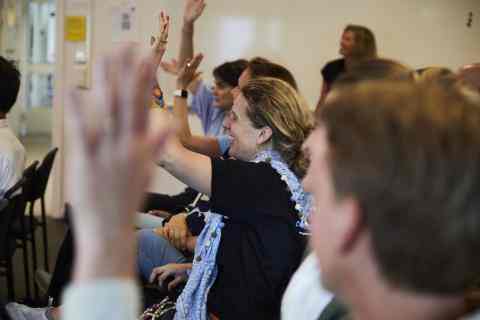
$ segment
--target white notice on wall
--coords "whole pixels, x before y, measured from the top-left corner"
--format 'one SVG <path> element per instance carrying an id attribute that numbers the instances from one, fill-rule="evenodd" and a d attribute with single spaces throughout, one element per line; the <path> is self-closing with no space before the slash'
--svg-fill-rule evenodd
<path id="1" fill-rule="evenodd" d="M 112 24 L 113 22 L 112 37 L 113 41 L 118 42 L 139 42 L 138 36 L 137 5 L 135 0 L 129 0 L 127 1 L 115 1 L 112 7 Z"/>

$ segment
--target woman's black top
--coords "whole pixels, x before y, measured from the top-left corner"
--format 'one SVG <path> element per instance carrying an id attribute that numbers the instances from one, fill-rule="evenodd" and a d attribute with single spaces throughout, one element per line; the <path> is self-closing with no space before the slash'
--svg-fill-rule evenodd
<path id="1" fill-rule="evenodd" d="M 236 160 L 212 160 L 211 211 L 227 216 L 217 256 L 218 275 L 209 293 L 207 305 L 208 311 L 223 319 L 279 319 L 282 295 L 292 275 L 301 262 L 307 239 L 298 233 L 296 226 L 298 218 L 290 192 L 285 182 L 281 180 L 280 175 L 267 163 L 255 163 Z"/>

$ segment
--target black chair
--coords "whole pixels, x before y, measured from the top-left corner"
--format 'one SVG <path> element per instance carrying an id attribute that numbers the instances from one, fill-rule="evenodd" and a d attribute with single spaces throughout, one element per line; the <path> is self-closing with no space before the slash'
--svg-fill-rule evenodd
<path id="1" fill-rule="evenodd" d="M 24 184 L 24 178 L 23 178 L 5 193 L 3 201 L 2 210 L 0 210 L 0 275 L 6 277 L 7 281 L 8 295 L 8 299 L 12 301 L 15 299 L 13 257 L 17 248 L 22 248 L 23 252 L 24 262 L 28 260 L 26 241 L 24 241 L 22 246 L 17 246 L 17 240 L 13 231 L 15 224 L 24 226 L 24 215 L 26 203 L 24 196 L 21 190 Z M 28 264 L 24 263 L 25 280 L 27 296 L 29 295 L 30 289 Z"/>
<path id="2" fill-rule="evenodd" d="M 30 217 L 33 217 L 33 209 L 35 205 L 35 201 L 40 200 L 41 210 L 41 217 L 40 221 L 36 220 L 37 226 L 42 227 L 43 247 L 43 260 L 46 271 L 50 271 L 48 260 L 48 248 L 47 225 L 47 214 L 45 208 L 45 193 L 47 189 L 48 182 L 55 158 L 57 154 L 58 148 L 55 148 L 49 151 L 42 162 L 38 167 L 36 173 L 36 177 L 35 186 L 32 198 L 27 198 L 27 200 L 30 204 Z"/>
<path id="3" fill-rule="evenodd" d="M 26 292 L 26 297 L 30 300 L 31 298 L 29 270 L 29 263 L 27 251 L 27 241 L 31 241 L 32 258 L 34 262 L 34 267 L 36 264 L 36 243 L 32 231 L 32 222 L 25 216 L 27 195 L 31 194 L 33 191 L 36 173 L 37 168 L 39 161 L 35 161 L 25 169 L 23 173 L 22 198 L 17 200 L 18 202 L 14 208 L 15 212 L 21 219 L 16 219 L 12 226 L 11 233 L 17 241 L 16 242 L 17 248 L 23 249 L 24 256 L 23 254 L 25 272 Z"/>
<path id="4" fill-rule="evenodd" d="M 55 148 L 48 152 L 42 162 L 38 167 L 35 174 L 33 191 L 26 194 L 26 199 L 29 205 L 29 213 L 30 221 L 33 227 L 31 232 L 34 233 L 36 227 L 38 226 L 42 228 L 42 232 L 44 255 L 44 266 L 46 271 L 49 271 L 48 245 L 46 212 L 45 205 L 45 194 L 49 178 L 58 148 Z M 40 200 L 41 208 L 41 215 L 40 219 L 34 219 L 34 208 L 37 200 Z M 34 271 L 37 269 L 36 261 L 34 261 Z"/>

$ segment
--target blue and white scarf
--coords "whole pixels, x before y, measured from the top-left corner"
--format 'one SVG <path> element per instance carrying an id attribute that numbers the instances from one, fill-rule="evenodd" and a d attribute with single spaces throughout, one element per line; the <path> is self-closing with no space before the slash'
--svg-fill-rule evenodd
<path id="1" fill-rule="evenodd" d="M 192 269 L 190 273 L 188 281 L 184 289 L 178 298 L 176 304 L 175 320 L 208 320 L 207 305 L 207 299 L 208 293 L 216 278 L 217 274 L 216 257 L 221 238 L 221 232 L 224 225 L 223 220 L 223 216 L 217 213 L 209 212 L 206 216 L 206 224 L 202 231 L 197 239 Z M 287 185 L 292 195 L 291 200 L 295 202 L 295 207 L 299 219 L 297 225 L 301 234 L 308 234 L 308 217 L 312 204 L 312 198 L 310 194 L 304 192 L 301 182 L 298 179 L 285 163 L 277 152 L 271 150 L 267 150 L 259 153 L 253 161 L 254 163 L 263 162 L 267 162 L 275 169 L 282 179 Z"/>

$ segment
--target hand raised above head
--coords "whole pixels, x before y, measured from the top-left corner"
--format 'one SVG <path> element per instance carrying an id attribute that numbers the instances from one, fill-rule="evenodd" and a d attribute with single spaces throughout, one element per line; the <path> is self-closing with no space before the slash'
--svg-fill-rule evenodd
<path id="1" fill-rule="evenodd" d="M 159 32 L 157 36 L 152 36 L 151 38 L 152 54 L 155 58 L 155 63 L 157 66 L 160 62 L 166 50 L 168 41 L 170 24 L 170 16 L 165 13 L 165 11 L 161 11 L 159 15 Z"/>
<path id="2" fill-rule="evenodd" d="M 85 94 L 77 91 L 72 92 L 71 103 L 67 105 L 67 129 L 69 141 L 69 151 L 67 176 L 67 183 L 73 207 L 73 215 L 75 230 L 80 239 L 92 242 L 114 238 L 133 229 L 134 217 L 151 174 L 154 154 L 159 152 L 170 132 L 169 128 L 163 127 L 156 133 L 148 132 L 148 103 L 154 76 L 154 62 L 151 56 L 141 57 L 130 44 L 116 53 L 102 59 L 96 70 L 92 91 Z"/>
<path id="3" fill-rule="evenodd" d="M 202 74 L 199 72 L 197 70 L 204 56 L 200 53 L 196 55 L 191 59 L 186 61 L 184 65 L 180 69 L 177 76 L 177 87 L 183 89 L 187 89 L 192 82 Z"/>
<path id="4" fill-rule="evenodd" d="M 201 15 L 206 6 L 206 4 L 204 0 L 186 0 L 184 12 L 184 23 L 189 23 L 191 24 L 195 22 Z"/>

